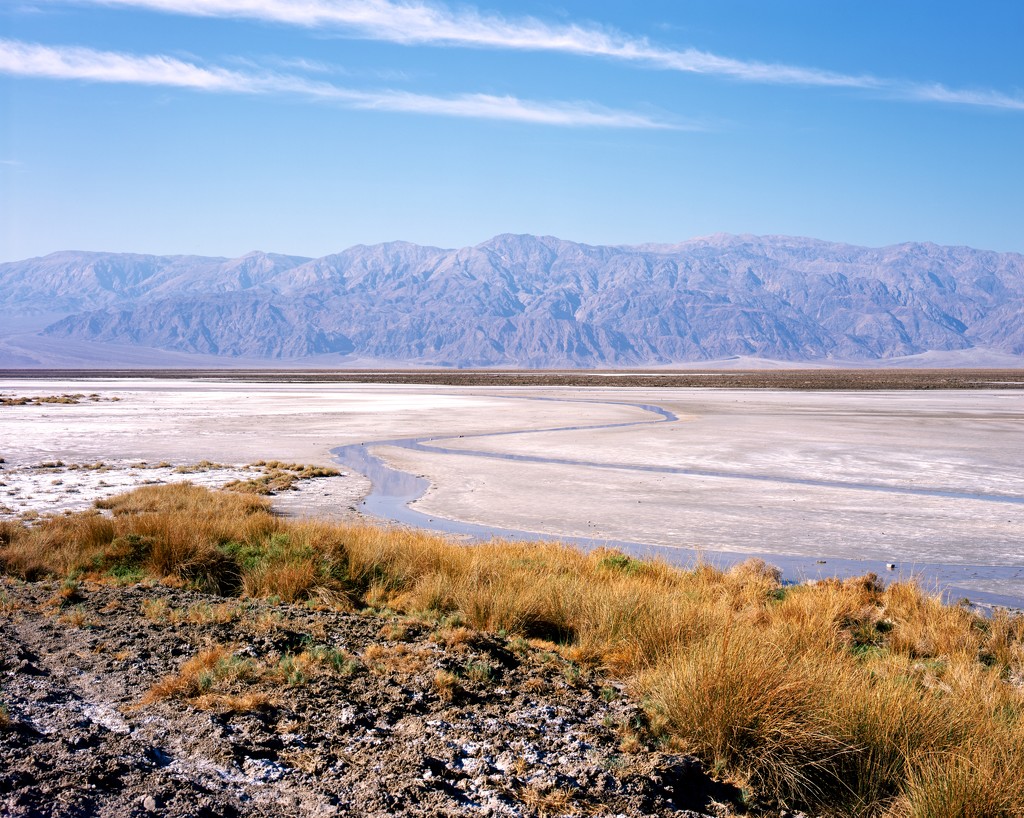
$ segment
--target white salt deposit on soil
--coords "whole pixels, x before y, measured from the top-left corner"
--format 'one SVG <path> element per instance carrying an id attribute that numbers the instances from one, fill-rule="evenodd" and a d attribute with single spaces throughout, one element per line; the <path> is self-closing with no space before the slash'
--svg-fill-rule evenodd
<path id="1" fill-rule="evenodd" d="M 0 463 L 0 519 L 32 519 L 39 515 L 77 512 L 93 508 L 96 501 L 132 490 L 141 486 L 186 482 L 213 489 L 221 488 L 233 481 L 250 481 L 264 473 L 260 468 L 248 465 L 212 464 L 198 467 L 194 464 L 152 464 L 136 461 L 115 460 L 84 464 L 47 461 L 34 465 L 18 466 Z M 338 477 L 323 477 L 297 482 L 291 489 L 279 492 L 271 497 L 273 507 L 281 516 L 344 519 L 356 515 L 355 507 L 365 485 L 358 476 L 342 474 Z"/>
<path id="2" fill-rule="evenodd" d="M 222 486 L 233 479 L 246 480 L 254 476 L 253 472 L 242 467 L 221 467 L 196 471 L 186 470 L 181 464 L 153 465 L 138 461 L 132 462 L 122 460 L 97 462 L 86 464 L 58 461 L 45 461 L 32 465 L 15 466 L 5 463 L 0 472 L 0 519 L 45 514 L 80 511 L 91 508 L 96 500 L 124 492 L 143 485 L 163 484 L 188 480 L 195 484 L 213 488 Z"/>

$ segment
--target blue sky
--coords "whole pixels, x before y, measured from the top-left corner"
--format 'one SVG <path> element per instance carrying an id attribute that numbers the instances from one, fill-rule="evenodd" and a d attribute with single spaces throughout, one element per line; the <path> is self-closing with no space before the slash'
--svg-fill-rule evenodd
<path id="1" fill-rule="evenodd" d="M 413 0 L 5 0 L 0 9 L 0 261 L 74 249 L 236 256 L 253 249 L 317 256 L 357 244 L 400 239 L 449 247 L 478 243 L 502 231 L 547 234 L 592 243 L 672 242 L 716 232 L 801 235 L 868 245 L 924 241 L 1024 252 L 1024 4 L 1015 0 L 937 0 L 694 0 L 442 3 Z"/>

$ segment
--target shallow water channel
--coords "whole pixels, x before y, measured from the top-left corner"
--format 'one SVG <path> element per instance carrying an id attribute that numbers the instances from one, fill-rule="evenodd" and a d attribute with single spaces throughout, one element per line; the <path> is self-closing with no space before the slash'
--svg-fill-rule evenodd
<path id="1" fill-rule="evenodd" d="M 890 575 L 885 562 L 830 557 L 826 560 L 767 552 L 718 552 L 629 541 L 563 536 L 464 522 L 418 511 L 410 505 L 423 496 L 429 488 L 429 480 L 390 466 L 369 450 L 378 447 L 396 447 L 438 455 L 455 455 L 534 463 L 568 465 L 711 477 L 725 477 L 800 485 L 849 488 L 877 492 L 1024 505 L 1023 496 L 948 491 L 924 488 L 887 486 L 858 482 L 845 482 L 636 464 L 616 464 L 466 449 L 447 449 L 433 442 L 431 437 L 414 437 L 347 445 L 330 450 L 338 463 L 367 477 L 373 486 L 359 510 L 387 521 L 474 539 L 557 540 L 588 550 L 599 547 L 612 547 L 637 557 L 656 557 L 676 565 L 692 565 L 698 558 L 724 567 L 756 556 L 780 568 L 786 582 L 800 582 L 809 578 L 858 576 L 873 570 L 886 578 L 903 578 L 898 565 Z M 939 588 L 949 601 L 965 598 L 982 605 L 1024 608 L 1024 567 L 913 562 L 912 575 L 925 588 Z M 657 405 L 618 401 L 614 404 L 642 409 L 654 415 L 650 420 L 583 426 L 565 426 L 534 430 L 530 432 L 556 432 L 606 429 L 675 421 L 677 415 Z M 989 593 L 957 584 L 996 581 L 1021 591 L 1008 594 Z M 516 431 L 459 436 L 482 439 L 523 433 Z M 531 400 L 553 400 L 538 397 Z"/>

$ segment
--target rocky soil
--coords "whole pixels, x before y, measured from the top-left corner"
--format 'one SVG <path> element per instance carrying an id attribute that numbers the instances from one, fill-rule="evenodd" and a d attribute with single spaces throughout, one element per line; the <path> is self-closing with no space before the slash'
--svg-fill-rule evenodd
<path id="1" fill-rule="evenodd" d="M 723 815 L 738 793 L 709 779 L 695 759 L 659 751 L 647 738 L 643 713 L 615 683 L 554 653 L 549 646 L 470 631 L 455 622 L 428 624 L 391 615 L 218 598 L 159 585 L 115 586 L 50 582 L 27 583 L 0 577 L 0 814 L 7 816 L 205 816 L 356 815 L 360 816 Z"/>

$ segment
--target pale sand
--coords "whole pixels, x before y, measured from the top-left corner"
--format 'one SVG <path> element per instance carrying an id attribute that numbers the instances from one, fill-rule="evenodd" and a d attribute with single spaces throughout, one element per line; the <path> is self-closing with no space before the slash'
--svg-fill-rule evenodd
<path id="1" fill-rule="evenodd" d="M 526 462 L 373 446 L 388 462 L 428 478 L 433 486 L 416 507 L 433 515 L 513 529 L 730 552 L 773 553 L 895 562 L 910 570 L 916 562 L 1024 567 L 1024 505 L 961 496 L 975 493 L 1024 498 L 1024 397 L 1018 392 L 888 392 L 884 393 L 528 388 L 506 389 L 330 384 L 259 384 L 126 380 L 0 383 L 1 393 L 24 395 L 90 391 L 123 398 L 117 403 L 0 408 L 0 455 L 16 467 L 56 458 L 69 462 L 121 459 L 190 462 L 205 458 L 235 465 L 269 458 L 331 465 L 330 449 L 344 444 L 431 436 L 439 446 L 622 466 L 618 468 Z M 681 421 L 608 429 L 471 437 L 492 432 L 656 420 L 641 409 L 608 402 L 655 403 L 679 414 Z M 342 496 L 309 502 L 309 512 L 349 508 L 366 489 L 366 481 L 348 476 Z M 635 466 L 684 468 L 716 474 L 683 475 L 631 470 Z M 952 491 L 952 497 L 915 494 L 904 491 Z M 861 484 L 895 489 L 886 493 Z"/>

